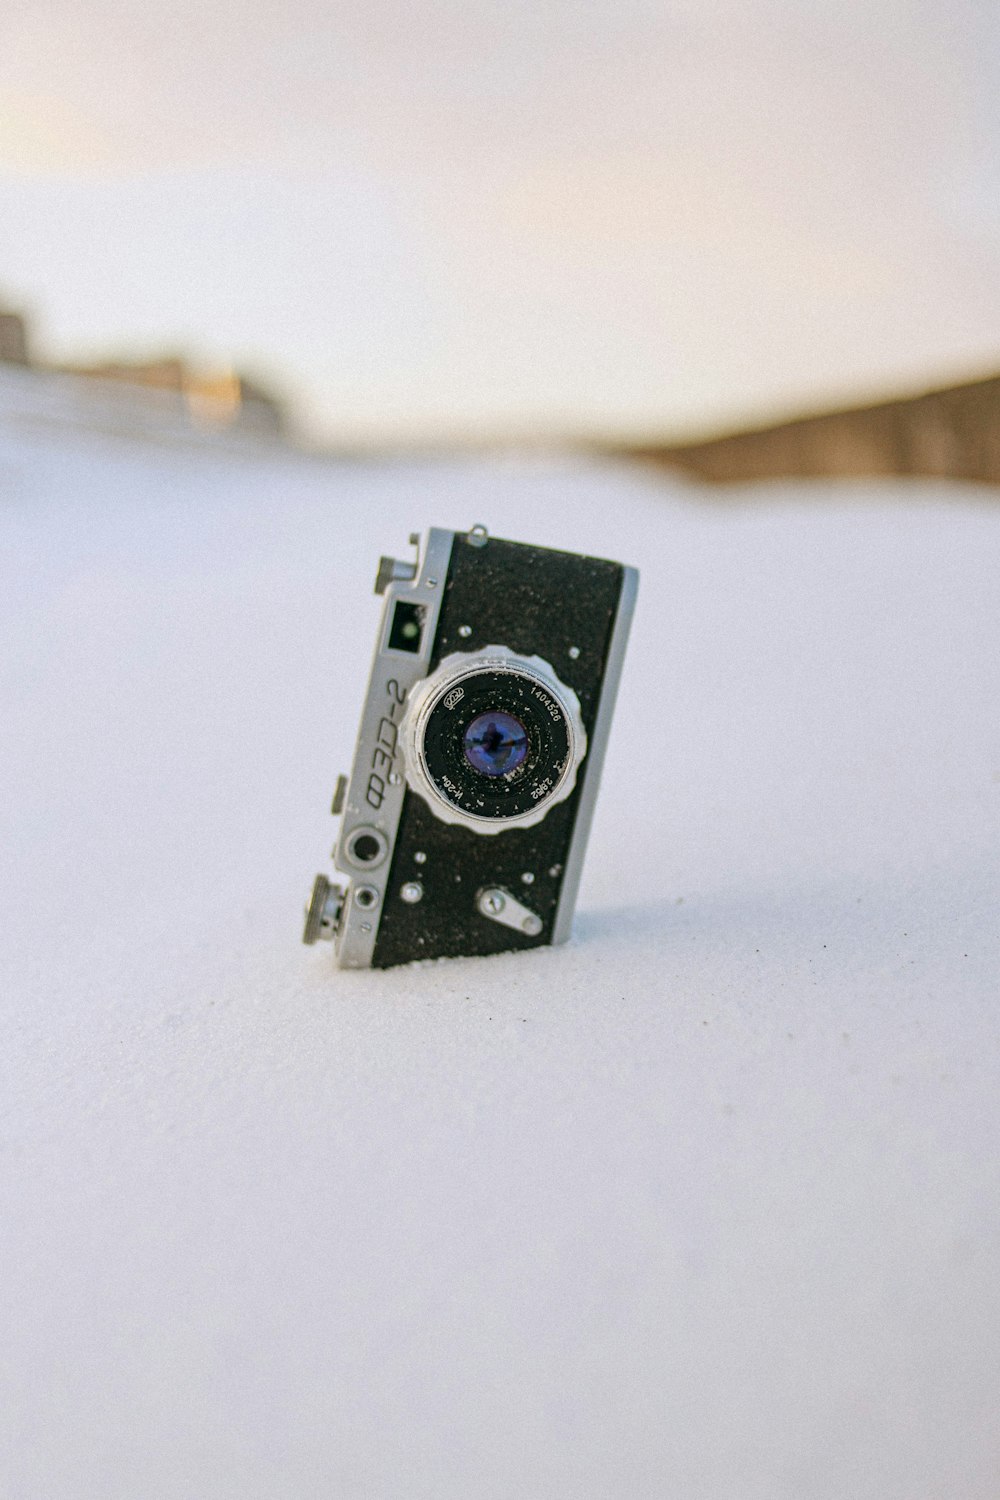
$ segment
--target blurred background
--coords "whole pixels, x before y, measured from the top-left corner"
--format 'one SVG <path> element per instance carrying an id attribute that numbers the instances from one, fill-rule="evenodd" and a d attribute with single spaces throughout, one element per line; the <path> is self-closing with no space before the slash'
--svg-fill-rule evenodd
<path id="1" fill-rule="evenodd" d="M 1000 1344 L 1000 925 L 1000 9 L 995 0 L 214 0 L 11 0 L 0 6 L 0 967 L 2 1145 L 0 1496 L 14 1500 L 396 1500 L 832 1500 L 997 1499 L 996 1351 Z M 571 945 L 544 953 L 351 975 L 300 944 L 302 900 L 330 861 L 336 776 L 351 765 L 378 612 L 372 578 L 415 528 L 480 523 L 496 534 L 640 565 L 642 582 Z"/>
<path id="2" fill-rule="evenodd" d="M 510 0 L 426 0 L 326 1 L 46 0 L 4 9 L 0 33 L 0 349 L 7 363 L 70 367 L 185 392 L 187 408 L 209 424 L 231 422 L 244 400 L 260 425 L 314 446 L 340 449 L 559 440 L 645 450 L 989 377 L 1000 369 L 1000 10 L 981 0 Z M 997 418 L 997 386 L 987 384 L 984 420 Z"/>

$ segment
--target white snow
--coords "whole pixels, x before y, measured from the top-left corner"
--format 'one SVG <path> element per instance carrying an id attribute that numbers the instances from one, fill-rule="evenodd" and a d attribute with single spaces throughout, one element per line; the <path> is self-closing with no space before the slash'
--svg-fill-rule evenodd
<path id="1" fill-rule="evenodd" d="M 3 944 L 0 1492 L 14 1500 L 259 1500 L 681 1497 L 685 1500 L 991 1500 L 996 1493 L 1000 1216 L 997 1098 L 1000 509 L 991 493 L 946 485 L 779 486 L 722 497 L 650 475 L 565 461 L 356 467 L 235 445 L 164 448 L 25 420 L 22 407 L 0 414 Z M 299 946 L 301 902 L 335 835 L 327 801 L 352 748 L 380 603 L 369 592 L 379 552 L 398 552 L 411 529 L 482 522 L 495 533 L 639 563 L 641 595 L 571 946 L 532 954 L 363 974 L 336 972 L 329 948 Z"/>

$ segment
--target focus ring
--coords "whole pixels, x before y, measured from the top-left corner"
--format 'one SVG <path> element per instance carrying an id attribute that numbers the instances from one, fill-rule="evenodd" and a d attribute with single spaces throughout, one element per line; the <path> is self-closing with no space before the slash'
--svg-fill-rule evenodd
<path id="1" fill-rule="evenodd" d="M 399 732 L 407 780 L 441 821 L 463 825 L 482 835 L 534 825 L 573 791 L 579 766 L 586 753 L 587 739 L 576 694 L 559 680 L 551 666 L 541 658 L 520 656 L 501 646 L 490 646 L 473 653 L 454 653 L 443 660 L 435 671 L 412 688 Z"/>

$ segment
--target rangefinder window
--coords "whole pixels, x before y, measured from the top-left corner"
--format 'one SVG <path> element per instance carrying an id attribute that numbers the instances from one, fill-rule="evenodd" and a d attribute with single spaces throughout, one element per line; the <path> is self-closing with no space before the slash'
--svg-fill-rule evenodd
<path id="1" fill-rule="evenodd" d="M 425 612 L 423 606 L 407 601 L 398 601 L 393 608 L 388 643 L 390 649 L 416 654 L 420 651 Z"/>

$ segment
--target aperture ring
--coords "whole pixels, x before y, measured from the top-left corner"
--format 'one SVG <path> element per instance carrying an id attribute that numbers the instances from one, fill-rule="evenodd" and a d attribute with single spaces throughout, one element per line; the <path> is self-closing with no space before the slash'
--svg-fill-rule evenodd
<path id="1" fill-rule="evenodd" d="M 399 731 L 408 783 L 443 821 L 462 824 L 480 833 L 492 834 L 537 823 L 572 791 L 587 744 L 577 697 L 540 657 L 520 657 L 505 647 L 493 646 L 474 653 L 455 653 L 443 660 L 435 672 L 413 687 Z M 527 752 L 511 758 L 512 768 L 503 774 L 484 774 L 477 766 L 483 758 L 469 753 L 467 734 L 469 726 L 492 712 L 516 720 L 527 735 Z"/>

